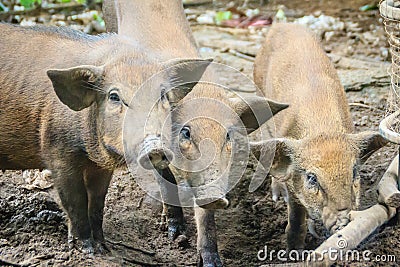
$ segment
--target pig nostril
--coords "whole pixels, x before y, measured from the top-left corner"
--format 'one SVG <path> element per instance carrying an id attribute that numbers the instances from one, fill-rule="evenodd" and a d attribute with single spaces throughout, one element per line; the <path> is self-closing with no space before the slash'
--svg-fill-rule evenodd
<path id="1" fill-rule="evenodd" d="M 148 157 L 151 162 L 153 161 L 153 157 L 154 156 L 150 155 Z"/>

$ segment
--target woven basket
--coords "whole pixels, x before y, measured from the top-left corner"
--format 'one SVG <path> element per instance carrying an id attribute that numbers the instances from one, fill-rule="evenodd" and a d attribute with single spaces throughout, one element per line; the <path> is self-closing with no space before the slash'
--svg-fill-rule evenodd
<path id="1" fill-rule="evenodd" d="M 389 95 L 389 115 L 380 123 L 380 131 L 383 136 L 390 141 L 395 143 L 400 144 L 400 71 L 400 0 L 385 0 L 380 2 L 379 10 L 382 18 L 390 47 L 390 51 L 392 56 L 392 63 L 389 72 L 391 79 L 391 89 Z"/>

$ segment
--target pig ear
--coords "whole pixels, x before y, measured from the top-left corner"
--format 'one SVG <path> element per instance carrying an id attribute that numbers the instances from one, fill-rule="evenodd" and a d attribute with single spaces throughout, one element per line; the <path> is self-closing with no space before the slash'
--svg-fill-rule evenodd
<path id="1" fill-rule="evenodd" d="M 47 71 L 47 74 L 51 81 L 55 92 L 62 103 L 63 103 L 73 110 L 78 111 L 88 107 L 95 101 L 95 98 L 98 91 L 97 86 L 101 80 L 103 73 L 103 67 L 89 66 L 83 65 L 85 66 L 81 66 L 65 69 L 52 69 Z"/>
<path id="2" fill-rule="evenodd" d="M 359 157 L 362 163 L 363 163 L 377 150 L 384 146 L 389 142 L 378 133 L 380 132 L 372 131 L 366 131 L 356 134 L 349 134 L 350 138 L 354 141 L 359 149 Z"/>
<path id="3" fill-rule="evenodd" d="M 241 119 L 246 128 L 248 134 L 257 129 L 274 115 L 280 111 L 287 108 L 289 105 L 283 103 L 279 103 L 259 96 L 247 96 L 249 97 L 237 98 L 232 99 L 234 109 Z"/>
<path id="4" fill-rule="evenodd" d="M 296 148 L 299 141 L 282 138 L 276 138 L 274 139 L 267 140 L 256 142 L 250 142 L 250 149 L 253 154 L 270 174 L 279 180 L 284 181 L 288 176 L 289 167 L 292 162 L 292 158 L 295 153 Z"/>
<path id="5" fill-rule="evenodd" d="M 176 104 L 186 96 L 200 80 L 207 68 L 214 59 L 179 59 L 168 62 L 166 65 L 169 81 L 168 87 L 165 93 L 171 105 L 173 106 Z"/>

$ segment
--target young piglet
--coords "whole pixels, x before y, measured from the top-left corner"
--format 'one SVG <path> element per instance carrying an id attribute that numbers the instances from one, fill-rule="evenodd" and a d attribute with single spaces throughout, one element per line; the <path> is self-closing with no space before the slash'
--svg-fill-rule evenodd
<path id="1" fill-rule="evenodd" d="M 264 44 L 256 58 L 254 70 L 255 82 L 269 98 L 290 104 L 290 107 L 276 116 L 275 121 L 280 138 L 252 143 L 252 151 L 263 164 L 262 153 L 276 144 L 276 152 L 270 173 L 276 181 L 286 184 L 288 191 L 288 207 L 287 244 L 289 249 L 303 249 L 307 230 L 306 216 L 313 220 L 320 218 L 325 226 L 332 234 L 348 224 L 348 212 L 358 207 L 360 182 L 357 170 L 373 152 L 385 145 L 384 139 L 376 132 L 369 131 L 355 134 L 354 129 L 344 91 L 334 67 L 313 34 L 303 27 L 295 24 L 275 24 L 271 29 Z"/>

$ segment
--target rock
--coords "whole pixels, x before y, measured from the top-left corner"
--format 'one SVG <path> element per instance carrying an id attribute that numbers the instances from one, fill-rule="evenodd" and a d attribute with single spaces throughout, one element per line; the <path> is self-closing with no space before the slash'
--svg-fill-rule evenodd
<path id="1" fill-rule="evenodd" d="M 7 239 L 0 239 L 0 248 L 5 246 L 9 246 L 10 245 Z"/>
<path id="2" fill-rule="evenodd" d="M 23 177 L 26 183 L 27 184 L 22 187 L 29 190 L 38 189 L 47 189 L 53 186 L 53 184 L 50 180 L 51 175 L 51 171 L 45 169 L 41 172 L 38 170 L 27 170 L 23 171 Z"/>
<path id="3" fill-rule="evenodd" d="M 201 14 L 201 15 L 197 17 L 196 21 L 201 24 L 214 24 L 214 19 L 216 15 L 216 12 L 212 11 L 208 11 L 204 14 Z"/>
<path id="4" fill-rule="evenodd" d="M 339 18 L 335 18 L 330 16 L 328 16 L 321 14 L 320 16 L 316 17 L 313 15 L 305 16 L 297 19 L 293 22 L 295 23 L 303 25 L 309 28 L 315 32 L 320 36 L 326 32 L 333 31 L 343 31 L 345 28 L 345 23 L 341 21 L 340 20 Z"/>
<path id="5" fill-rule="evenodd" d="M 325 32 L 324 37 L 324 38 L 328 43 L 331 39 L 335 34 L 335 32 L 333 31 L 328 31 L 330 32 Z"/>
<path id="6" fill-rule="evenodd" d="M 369 116 L 363 116 L 361 119 L 360 125 L 363 126 L 365 126 L 369 124 Z"/>

